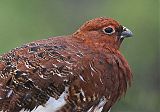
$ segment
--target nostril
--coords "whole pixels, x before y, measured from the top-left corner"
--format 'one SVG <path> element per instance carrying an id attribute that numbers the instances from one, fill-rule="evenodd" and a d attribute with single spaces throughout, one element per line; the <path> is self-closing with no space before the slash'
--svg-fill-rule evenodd
<path id="1" fill-rule="evenodd" d="M 123 31 L 127 31 L 127 28 L 123 26 Z"/>

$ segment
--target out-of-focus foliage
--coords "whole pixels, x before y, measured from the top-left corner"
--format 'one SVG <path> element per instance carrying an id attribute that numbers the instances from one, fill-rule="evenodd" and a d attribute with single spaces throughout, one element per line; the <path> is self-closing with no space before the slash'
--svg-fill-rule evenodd
<path id="1" fill-rule="evenodd" d="M 158 112 L 160 109 L 160 68 L 159 64 L 160 60 L 158 56 L 158 52 L 160 51 L 158 47 L 160 35 L 159 34 L 158 28 L 160 24 L 158 18 L 159 15 L 158 10 L 158 0 L 0 0 L 0 53 L 3 53 L 22 44 L 38 39 L 47 38 L 51 36 L 66 35 L 70 34 L 76 30 L 83 22 L 92 18 L 98 17 L 102 16 L 115 18 L 117 20 L 123 25 L 127 26 L 128 28 L 132 30 L 134 34 L 134 38 L 126 39 L 123 43 L 121 50 L 129 62 L 131 66 L 133 73 L 133 81 L 132 86 L 124 97 L 116 104 L 112 110 L 114 112 Z"/>

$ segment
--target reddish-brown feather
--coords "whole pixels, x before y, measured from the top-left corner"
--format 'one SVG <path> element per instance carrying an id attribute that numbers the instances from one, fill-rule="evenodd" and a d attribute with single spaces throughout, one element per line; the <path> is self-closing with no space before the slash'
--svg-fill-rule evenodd
<path id="1" fill-rule="evenodd" d="M 94 112 L 100 102 L 105 99 L 106 102 L 102 111 L 104 112 L 108 111 L 117 100 L 126 92 L 127 88 L 131 83 L 131 79 L 132 77 L 130 68 L 127 62 L 120 52 L 119 49 L 121 42 L 119 34 L 122 32 L 122 27 L 119 23 L 114 20 L 110 18 L 97 18 L 87 22 L 78 30 L 73 34 L 69 36 L 55 37 L 50 38 L 42 40 L 35 41 L 18 48 L 14 49 L 9 52 L 5 54 L 1 55 L 0 66 L 0 110 L 11 112 L 16 112 L 25 109 L 30 111 L 39 106 L 40 105 L 44 105 L 49 99 L 51 97 L 58 99 L 60 95 L 64 92 L 66 87 L 69 88 L 67 92 L 68 94 L 65 100 L 67 103 L 57 111 L 68 112 L 86 112 L 89 110 Z M 109 26 L 113 26 L 116 31 L 112 35 L 108 35 L 103 32 L 103 28 Z"/>

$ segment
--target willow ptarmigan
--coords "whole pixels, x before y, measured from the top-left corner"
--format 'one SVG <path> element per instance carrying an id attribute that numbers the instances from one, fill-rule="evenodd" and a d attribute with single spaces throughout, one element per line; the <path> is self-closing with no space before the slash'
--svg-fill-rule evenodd
<path id="1" fill-rule="evenodd" d="M 119 24 L 118 22 L 110 18 L 101 17 L 91 20 L 87 22 L 74 33 L 71 35 L 66 36 L 52 37 L 47 39 L 35 41 L 14 49 L 7 53 L 1 55 L 0 60 L 0 111 L 5 112 L 21 112 L 25 111 L 40 112 L 108 112 L 115 102 L 125 93 L 128 86 L 131 82 L 132 77 L 130 68 L 126 60 L 121 54 L 119 50 L 120 45 L 125 37 L 132 37 L 132 32 L 128 29 Z"/>

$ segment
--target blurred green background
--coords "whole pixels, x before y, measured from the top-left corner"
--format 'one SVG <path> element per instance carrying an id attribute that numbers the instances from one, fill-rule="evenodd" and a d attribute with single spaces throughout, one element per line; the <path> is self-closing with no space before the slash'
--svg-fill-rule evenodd
<path id="1" fill-rule="evenodd" d="M 160 46 L 158 46 L 160 37 L 159 30 L 160 22 L 158 18 L 159 14 L 158 11 L 160 11 L 158 5 L 159 5 L 158 0 L 0 0 L 0 52 L 1 54 L 8 51 L 13 48 L 37 39 L 47 38 L 51 36 L 66 35 L 73 33 L 80 26 L 87 20 L 97 17 L 105 16 L 106 17 L 111 17 L 119 21 L 122 25 L 126 26 L 134 32 L 134 38 L 126 39 L 123 43 L 121 50 L 129 62 L 131 66 L 133 73 L 133 80 L 132 87 L 128 91 L 126 95 L 112 108 L 112 112 L 160 112 L 160 60 L 159 58 Z"/>

